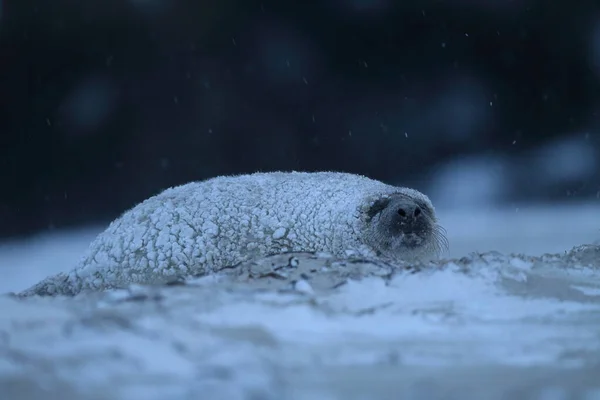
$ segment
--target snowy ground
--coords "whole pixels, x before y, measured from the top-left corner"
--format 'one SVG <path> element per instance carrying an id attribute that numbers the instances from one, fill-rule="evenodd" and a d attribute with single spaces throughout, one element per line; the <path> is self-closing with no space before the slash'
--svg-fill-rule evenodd
<path id="1" fill-rule="evenodd" d="M 413 273 L 370 263 L 345 264 L 334 268 L 327 259 L 301 259 L 300 266 L 280 277 L 231 282 L 202 279 L 189 285 L 160 288 L 137 288 L 72 299 L 0 299 L 0 391 L 9 399 L 271 399 L 566 399 L 600 399 L 600 249 L 565 254 L 572 246 L 600 241 L 600 209 L 593 204 L 567 207 L 438 212 L 450 238 L 452 262 L 444 260 L 435 268 Z M 99 229 L 36 238 L 26 243 L 6 243 L 0 246 L 0 267 L 3 271 L 0 292 L 19 291 L 51 273 L 70 268 Z M 538 256 L 544 253 L 561 253 L 554 257 L 514 257 L 492 253 L 462 258 L 470 252 L 492 250 Z"/>

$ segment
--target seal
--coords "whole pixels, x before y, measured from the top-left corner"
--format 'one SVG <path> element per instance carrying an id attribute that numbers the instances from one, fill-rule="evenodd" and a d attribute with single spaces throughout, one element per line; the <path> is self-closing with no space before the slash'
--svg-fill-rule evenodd
<path id="1" fill-rule="evenodd" d="M 115 220 L 96 238 L 73 270 L 46 278 L 19 295 L 75 295 L 82 291 L 94 291 L 123 287 L 133 283 L 147 284 L 162 283 L 181 276 L 210 274 L 224 267 L 264 256 L 288 252 L 326 252 L 336 256 L 378 256 L 408 260 L 429 259 L 441 253 L 448 244 L 442 227 L 438 224 L 432 203 L 427 196 L 414 189 L 392 186 L 360 175 L 338 172 L 271 172 L 232 176 L 223 176 L 170 188 L 140 203 Z"/>

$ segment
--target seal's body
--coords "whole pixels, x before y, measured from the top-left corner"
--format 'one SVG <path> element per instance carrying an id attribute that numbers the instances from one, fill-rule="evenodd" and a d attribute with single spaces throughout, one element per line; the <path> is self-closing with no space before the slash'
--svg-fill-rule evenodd
<path id="1" fill-rule="evenodd" d="M 299 172 L 274 172 L 220 177 L 170 188 L 127 211 L 94 240 L 77 267 L 70 272 L 48 277 L 20 295 L 73 295 L 85 290 L 98 290 L 120 287 L 133 283 L 158 283 L 180 276 L 204 274 L 257 257 L 290 251 L 305 252 L 327 252 L 337 256 L 356 255 L 379 255 L 404 258 L 429 257 L 438 253 L 445 240 L 436 221 L 433 208 L 428 198 L 416 190 L 391 186 L 365 177 L 346 173 L 328 172 L 307 173 Z"/>

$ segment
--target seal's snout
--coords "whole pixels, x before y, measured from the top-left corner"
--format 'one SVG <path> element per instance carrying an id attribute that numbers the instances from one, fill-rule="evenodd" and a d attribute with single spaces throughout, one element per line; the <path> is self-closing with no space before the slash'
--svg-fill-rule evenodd
<path id="1" fill-rule="evenodd" d="M 369 242 L 379 253 L 409 258 L 414 257 L 426 257 L 439 254 L 448 247 L 445 231 L 437 222 L 433 207 L 425 196 L 399 192 L 379 199 L 373 202 L 366 214 L 370 225 L 371 235 Z"/>
<path id="2" fill-rule="evenodd" d="M 396 224 L 400 231 L 406 234 L 417 233 L 421 233 L 427 230 L 428 226 L 427 222 L 423 216 L 423 212 L 420 206 L 416 204 L 403 204 L 397 208 Z"/>
<path id="3" fill-rule="evenodd" d="M 412 215 L 413 219 L 414 219 L 418 218 L 421 214 L 421 208 L 417 205 L 412 206 L 414 207 L 406 206 L 405 206 L 398 208 L 397 212 L 400 217 L 405 218 L 410 218 Z"/>

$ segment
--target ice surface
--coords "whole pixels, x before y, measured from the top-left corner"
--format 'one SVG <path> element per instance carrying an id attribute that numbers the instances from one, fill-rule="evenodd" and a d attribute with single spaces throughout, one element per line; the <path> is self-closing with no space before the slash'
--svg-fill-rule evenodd
<path id="1" fill-rule="evenodd" d="M 19 291 L 41 280 L 50 275 L 73 268 L 91 242 L 105 227 L 91 227 L 84 229 L 39 235 L 25 240 L 13 240 L 0 243 L 0 269 L 2 276 L 0 283 L 0 293 Z"/>
<path id="2" fill-rule="evenodd" d="M 456 214 L 444 215 L 452 245 L 462 246 L 463 253 L 429 265 L 393 265 L 383 260 L 340 260 L 324 255 L 298 254 L 272 257 L 223 271 L 221 275 L 198 278 L 161 287 L 133 286 L 126 290 L 81 295 L 74 298 L 28 298 L 0 297 L 0 391 L 2 399 L 299 399 L 600 399 L 600 247 L 591 245 L 565 252 L 570 241 L 592 242 L 598 239 L 594 206 L 544 213 L 540 210 L 522 210 L 511 220 L 511 210 L 486 218 L 473 212 L 469 223 Z M 10 272 L 10 264 L 29 269 L 31 275 L 2 281 L 2 289 L 19 291 L 43 275 L 58 271 L 57 263 L 67 263 L 72 251 L 74 263 L 90 238 L 79 242 L 76 234 L 52 251 L 51 241 L 40 240 L 26 248 L 15 244 L 0 257 L 0 268 Z M 493 252 L 467 254 L 471 246 L 490 251 L 495 241 L 508 248 L 534 243 L 528 250 L 545 250 L 544 243 L 562 248 L 553 255 L 512 255 Z M 35 261 L 38 271 L 17 256 L 26 252 Z M 47 249 L 36 255 L 30 249 L 43 247 Z M 573 235 L 560 237 L 558 227 Z"/>
<path id="3" fill-rule="evenodd" d="M 557 253 L 566 251 L 575 246 L 586 243 L 600 242 L 600 202 L 553 206 L 543 205 L 535 205 L 507 207 L 469 207 L 451 210 L 439 207 L 436 211 L 442 225 L 446 227 L 450 244 L 450 257 L 459 257 L 474 251 L 498 251 L 504 253 L 522 253 L 530 255 L 540 255 L 546 253 Z"/>

